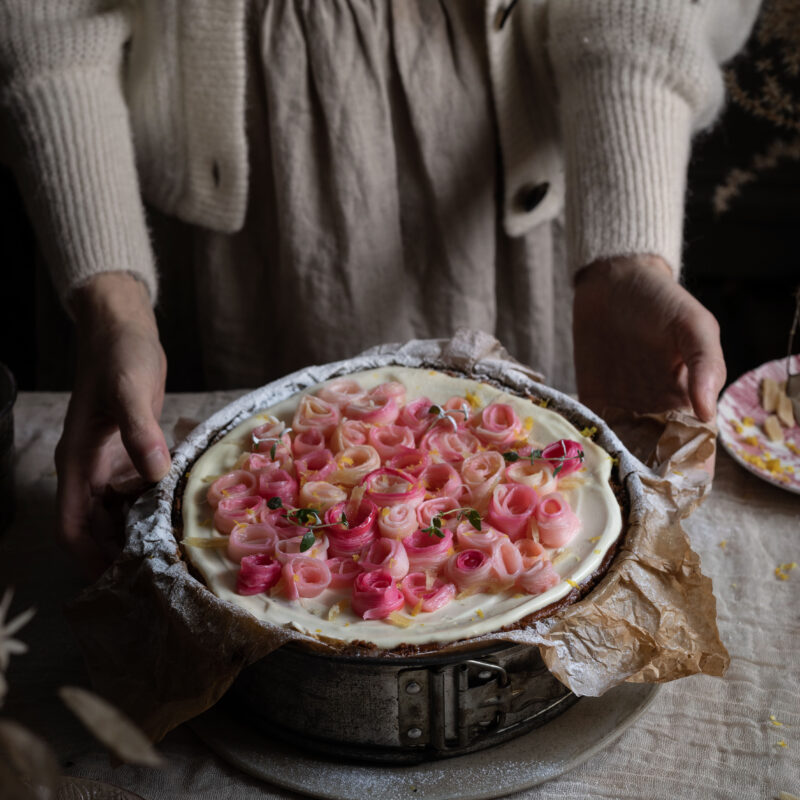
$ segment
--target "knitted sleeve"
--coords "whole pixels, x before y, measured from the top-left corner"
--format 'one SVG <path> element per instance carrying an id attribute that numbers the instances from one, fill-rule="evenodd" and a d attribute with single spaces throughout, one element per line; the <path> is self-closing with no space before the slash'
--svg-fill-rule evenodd
<path id="1" fill-rule="evenodd" d="M 692 133 L 712 121 L 722 105 L 724 91 L 718 60 L 729 57 L 742 45 L 757 10 L 758 0 L 556 0 L 549 4 L 549 51 L 559 95 L 559 118 L 563 136 L 566 173 L 566 216 L 568 251 L 571 268 L 577 270 L 600 258 L 643 253 L 661 255 L 678 275 L 680 269 L 685 182 Z"/>
<path id="2" fill-rule="evenodd" d="M 145 283 L 155 301 L 156 278 L 135 166 L 131 134 L 121 81 L 123 50 L 131 31 L 126 3 L 109 0 L 4 0 L 0 7 L 0 118 L 9 147 L 7 155 L 13 167 L 60 297 L 66 305 L 72 291 L 100 271 L 127 271 Z"/>

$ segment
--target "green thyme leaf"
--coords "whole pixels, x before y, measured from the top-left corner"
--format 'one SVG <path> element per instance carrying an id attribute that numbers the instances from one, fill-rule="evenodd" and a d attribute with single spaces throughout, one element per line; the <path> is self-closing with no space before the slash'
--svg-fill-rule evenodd
<path id="1" fill-rule="evenodd" d="M 270 451 L 270 458 L 271 460 L 275 460 L 278 442 L 277 439 L 272 445 Z"/>
<path id="2" fill-rule="evenodd" d="M 282 501 L 279 496 L 273 496 L 267 502 L 268 509 L 275 510 L 283 507 Z"/>
<path id="3" fill-rule="evenodd" d="M 502 454 L 504 459 L 508 462 L 513 463 L 519 460 L 520 458 L 519 454 L 513 451 L 507 451 Z"/>
<path id="4" fill-rule="evenodd" d="M 480 531 L 482 530 L 481 519 L 479 512 L 474 509 L 470 509 L 466 515 L 467 519 L 475 530 Z"/>
<path id="5" fill-rule="evenodd" d="M 304 552 L 311 548 L 314 544 L 316 540 L 315 535 L 313 530 L 309 530 L 303 537 L 300 544 L 300 552 Z"/>
<path id="6" fill-rule="evenodd" d="M 342 527 L 349 528 L 349 522 L 344 512 L 342 512 L 339 522 L 339 523 Z"/>

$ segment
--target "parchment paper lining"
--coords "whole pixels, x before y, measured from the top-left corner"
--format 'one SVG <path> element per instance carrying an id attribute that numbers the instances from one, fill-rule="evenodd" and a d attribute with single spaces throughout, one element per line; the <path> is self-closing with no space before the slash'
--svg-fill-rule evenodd
<path id="1" fill-rule="evenodd" d="M 427 340 L 377 347 L 349 360 L 301 370 L 242 397 L 199 425 L 175 451 L 170 475 L 139 499 L 129 514 L 125 549 L 112 567 L 68 608 L 68 617 L 79 641 L 95 688 L 126 711 L 154 740 L 216 703 L 242 669 L 288 641 L 304 641 L 318 648 L 327 646 L 298 632 L 260 622 L 240 608 L 217 598 L 188 572 L 172 530 L 173 499 L 184 472 L 209 445 L 252 414 L 312 385 L 343 374 L 388 365 L 452 370 L 515 392 L 549 398 L 556 408 L 599 429 L 595 440 L 619 460 L 618 477 L 628 490 L 631 502 L 628 534 L 604 580 L 583 600 L 525 628 L 478 637 L 474 642 L 512 641 L 538 646 L 549 669 L 576 694 L 596 696 L 625 681 L 661 682 L 697 673 L 721 676 L 730 660 L 717 632 L 715 597 L 679 522 L 699 504 L 709 488 L 708 474 L 700 469 L 714 452 L 714 430 L 679 412 L 635 418 L 617 413 L 614 418 L 640 457 L 649 452 L 651 467 L 632 454 L 605 422 L 572 399 L 540 383 L 542 377 L 513 360 L 494 338 L 480 332 L 459 331 L 452 340 Z"/>

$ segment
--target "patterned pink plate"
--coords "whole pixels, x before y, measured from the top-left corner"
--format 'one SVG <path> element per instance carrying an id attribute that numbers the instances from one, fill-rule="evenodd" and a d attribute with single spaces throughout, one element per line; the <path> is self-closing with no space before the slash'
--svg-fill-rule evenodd
<path id="1" fill-rule="evenodd" d="M 720 440 L 726 451 L 746 469 L 761 478 L 781 488 L 800 494 L 800 427 L 797 423 L 791 428 L 783 428 L 784 442 L 771 442 L 763 430 L 763 423 L 768 415 L 761 406 L 760 384 L 763 378 L 768 377 L 778 381 L 785 381 L 787 358 L 781 358 L 764 364 L 744 374 L 726 389 L 719 401 L 717 419 Z M 800 373 L 800 355 L 792 356 L 792 373 Z"/>

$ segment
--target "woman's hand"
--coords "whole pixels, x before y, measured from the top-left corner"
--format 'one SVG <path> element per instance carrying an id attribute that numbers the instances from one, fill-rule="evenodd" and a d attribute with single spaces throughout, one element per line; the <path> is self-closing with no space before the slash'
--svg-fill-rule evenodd
<path id="1" fill-rule="evenodd" d="M 608 405 L 640 412 L 662 411 L 670 409 L 691 408 L 699 419 L 709 423 L 715 418 L 717 397 L 725 382 L 726 372 L 719 336 L 719 326 L 712 314 L 675 281 L 668 266 L 662 259 L 652 256 L 635 256 L 596 262 L 578 273 L 575 290 L 573 330 L 578 391 L 580 399 L 599 413 Z"/>
<path id="2" fill-rule="evenodd" d="M 169 450 L 158 423 L 164 396 L 166 363 L 146 288 L 128 273 L 113 272 L 98 275 L 74 294 L 73 303 L 77 328 L 78 350 L 76 377 L 61 438 L 55 452 L 58 478 L 58 537 L 62 545 L 80 562 L 85 572 L 93 578 L 106 568 L 119 549 L 122 531 L 120 493 L 124 484 L 137 474 L 150 483 L 164 477 L 170 466 Z"/>

